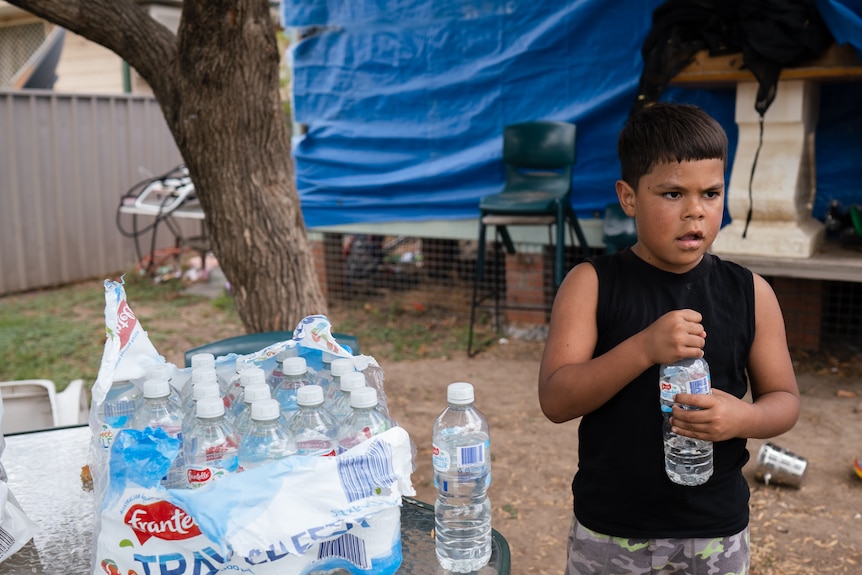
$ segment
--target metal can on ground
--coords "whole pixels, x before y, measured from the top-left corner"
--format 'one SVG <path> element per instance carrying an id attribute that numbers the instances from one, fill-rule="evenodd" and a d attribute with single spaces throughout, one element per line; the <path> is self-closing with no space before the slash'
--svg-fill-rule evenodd
<path id="1" fill-rule="evenodd" d="M 808 462 L 805 458 L 769 442 L 765 442 L 761 447 L 758 453 L 755 469 L 755 477 L 767 485 L 774 484 L 799 488 L 807 470 Z"/>

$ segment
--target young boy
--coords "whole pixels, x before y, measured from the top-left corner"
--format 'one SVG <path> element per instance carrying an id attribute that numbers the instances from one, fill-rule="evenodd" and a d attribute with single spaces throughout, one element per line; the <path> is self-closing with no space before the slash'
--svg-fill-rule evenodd
<path id="1" fill-rule="evenodd" d="M 775 294 L 765 280 L 746 269 L 707 253 L 721 227 L 724 199 L 727 137 L 720 125 L 698 107 L 660 102 L 634 115 L 620 133 L 618 148 L 623 178 L 615 183 L 619 201 L 626 214 L 635 218 L 638 238 L 633 247 L 618 253 L 596 257 L 573 268 L 556 295 L 539 375 L 539 398 L 543 413 L 557 424 L 581 417 L 579 432 L 579 465 L 573 482 L 574 520 L 569 537 L 567 575 L 599 574 L 748 573 L 749 561 L 749 488 L 740 470 L 749 458 L 745 438 L 767 438 L 786 432 L 795 424 L 799 411 L 799 393 L 789 354 L 782 315 Z M 712 395 L 677 394 L 671 422 L 676 433 L 714 442 L 714 473 L 705 484 L 694 487 L 673 484 L 665 472 L 658 380 L 658 364 L 705 357 L 711 372 Z M 752 402 L 742 400 L 750 385 Z M 677 404 L 701 408 L 686 411 Z"/>

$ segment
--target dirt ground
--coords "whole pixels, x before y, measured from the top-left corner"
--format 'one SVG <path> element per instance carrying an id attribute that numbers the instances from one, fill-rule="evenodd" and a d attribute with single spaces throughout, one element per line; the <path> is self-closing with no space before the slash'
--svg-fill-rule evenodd
<path id="1" fill-rule="evenodd" d="M 554 424 L 545 419 L 538 406 L 536 384 L 541 344 L 512 342 L 470 360 L 465 357 L 385 365 L 387 393 L 396 419 L 408 430 L 419 448 L 413 482 L 420 499 L 434 501 L 430 448 L 431 424 L 444 402 L 446 385 L 454 381 L 470 381 L 476 388 L 477 404 L 489 418 L 492 432 L 492 484 L 493 526 L 508 539 L 511 549 L 513 573 L 557 574 L 564 570 L 566 537 L 571 518 L 571 479 L 576 470 L 577 422 Z M 752 575 L 783 575 L 817 573 L 862 573 L 862 481 L 853 472 L 853 459 L 862 453 L 861 381 L 836 375 L 799 374 L 798 380 L 803 397 L 801 418 L 793 430 L 769 441 L 809 460 L 800 489 L 766 485 L 754 478 L 754 461 L 763 441 L 753 439 L 748 445 L 753 458 L 744 471 L 752 488 Z"/>
<path id="2" fill-rule="evenodd" d="M 450 358 L 388 363 L 380 360 L 391 411 L 397 422 L 407 430 L 417 445 L 416 469 L 412 478 L 419 500 L 434 502 L 430 448 L 432 422 L 445 405 L 445 389 L 450 382 L 467 381 L 475 385 L 478 407 L 489 417 L 492 433 L 492 485 L 493 527 L 506 538 L 511 548 L 512 574 L 559 574 L 564 570 L 566 537 L 571 518 L 571 481 L 577 466 L 577 422 L 556 425 L 544 418 L 537 403 L 536 382 L 542 343 L 515 340 L 492 348 L 471 359 L 465 354 L 452 354 Z M 853 471 L 853 459 L 862 453 L 862 377 L 845 375 L 841 367 L 817 371 L 800 369 L 798 379 L 803 398 L 801 418 L 793 430 L 770 441 L 809 460 L 808 469 L 800 488 L 765 485 L 754 477 L 754 461 L 763 440 L 749 441 L 752 460 L 744 470 L 752 489 L 752 575 L 787 575 L 817 573 L 862 573 L 862 481 Z M 188 348 L 180 333 L 158 349 L 169 361 L 182 365 L 181 350 Z M 159 331 L 160 326 L 147 323 L 146 329 Z M 139 317 L 147 317 L 145 310 L 136 310 Z M 215 334 L 213 339 L 235 334 Z M 362 351 L 374 356 L 373 348 Z"/>

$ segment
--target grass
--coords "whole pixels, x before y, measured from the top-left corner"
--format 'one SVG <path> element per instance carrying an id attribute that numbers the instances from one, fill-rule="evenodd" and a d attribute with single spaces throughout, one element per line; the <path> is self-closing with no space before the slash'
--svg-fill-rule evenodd
<path id="1" fill-rule="evenodd" d="M 354 334 L 358 339 L 362 350 L 374 350 L 368 352 L 380 360 L 399 361 L 431 357 L 448 357 L 454 353 L 465 353 L 468 331 L 466 320 L 460 314 L 439 308 L 430 309 L 418 304 L 412 304 L 397 300 L 380 301 L 375 299 L 369 299 L 335 305 L 330 311 L 330 319 L 338 331 Z"/>
<path id="2" fill-rule="evenodd" d="M 0 380 L 12 380 L 38 378 L 51 379 L 62 390 L 71 379 L 83 378 L 90 383 L 95 379 L 104 347 L 105 337 L 105 301 L 102 282 L 94 280 L 53 289 L 40 290 L 0 298 Z M 181 285 L 177 282 L 156 284 L 148 279 L 131 272 L 125 275 L 127 296 L 133 311 L 140 303 L 157 309 L 157 317 L 149 320 L 173 316 L 181 306 L 201 303 L 205 298 L 181 295 Z M 231 308 L 223 313 L 235 313 Z"/>
<path id="3" fill-rule="evenodd" d="M 0 297 L 0 380 L 41 378 L 53 380 L 61 390 L 71 379 L 82 378 L 90 385 L 95 380 L 105 344 L 104 291 L 101 279 L 60 287 Z M 468 333 L 467 318 L 464 313 L 412 302 L 409 294 L 393 296 L 364 295 L 351 301 L 331 303 L 329 315 L 334 331 L 356 335 L 362 352 L 373 356 L 379 361 L 397 361 L 433 357 L 443 358 L 465 353 Z M 156 350 L 163 354 L 173 346 L 181 346 L 180 352 L 200 344 L 245 332 L 228 294 L 212 299 L 183 293 L 184 286 L 178 279 L 158 283 L 131 270 L 125 276 L 125 287 L 130 306 L 141 322 Z M 488 336 L 480 326 L 476 337 Z"/>

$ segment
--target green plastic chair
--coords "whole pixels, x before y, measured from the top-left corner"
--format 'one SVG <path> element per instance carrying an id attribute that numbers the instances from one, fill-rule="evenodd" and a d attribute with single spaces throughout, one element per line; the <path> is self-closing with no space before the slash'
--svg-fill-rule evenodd
<path id="1" fill-rule="evenodd" d="M 572 168 L 576 160 L 576 125 L 559 121 L 534 121 L 505 126 L 503 136 L 503 159 L 506 175 L 504 189 L 499 193 L 483 197 L 479 203 L 480 216 L 477 261 L 475 273 L 468 348 L 468 355 L 472 355 L 472 343 L 476 309 L 480 302 L 479 285 L 484 277 L 485 269 L 486 233 L 489 226 L 495 226 L 495 237 L 503 242 L 506 252 L 513 255 L 516 251 L 508 228 L 512 226 L 548 226 L 548 244 L 554 246 L 554 290 L 560 286 L 565 274 L 565 231 L 567 226 L 574 242 L 585 252 L 589 247 L 570 201 L 572 190 Z M 499 332 L 500 287 L 494 285 L 496 323 Z"/>
<path id="2" fill-rule="evenodd" d="M 619 203 L 611 203 L 606 206 L 602 229 L 603 231 L 602 239 L 608 253 L 617 252 L 635 244 L 637 239 L 635 220 L 625 214 Z"/>
<path id="3" fill-rule="evenodd" d="M 232 337 L 208 343 L 185 351 L 184 354 L 185 366 L 190 368 L 192 356 L 199 353 L 210 353 L 217 357 L 233 353 L 243 355 L 255 352 L 275 343 L 293 338 L 293 331 L 275 331 L 271 332 L 261 332 Z M 349 348 L 353 355 L 359 355 L 359 343 L 356 337 L 348 334 L 332 333 L 332 335 L 338 343 Z"/>

